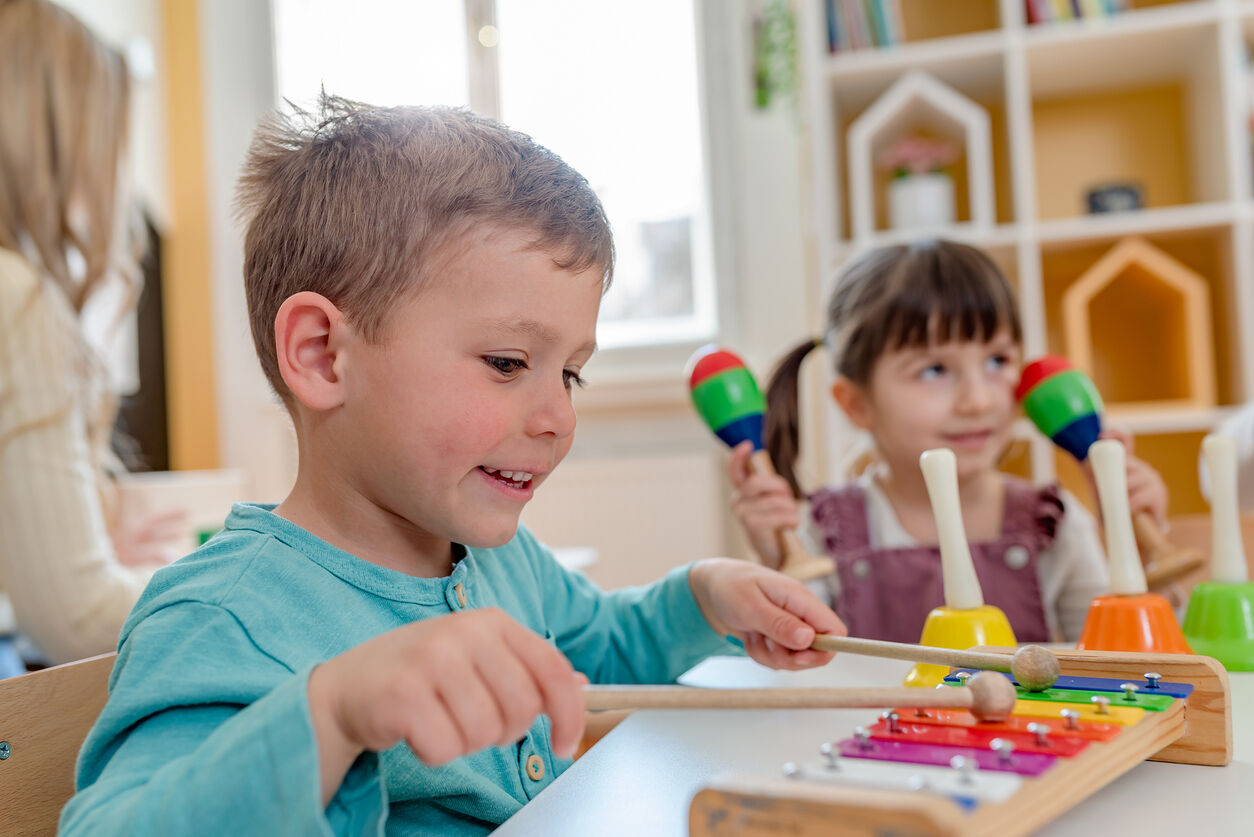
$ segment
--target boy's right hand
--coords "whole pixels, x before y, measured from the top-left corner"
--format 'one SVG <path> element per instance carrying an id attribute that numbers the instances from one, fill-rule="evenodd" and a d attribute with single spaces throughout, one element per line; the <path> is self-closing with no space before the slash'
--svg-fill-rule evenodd
<path id="1" fill-rule="evenodd" d="M 794 529 L 800 526 L 799 507 L 786 480 L 778 474 L 755 472 L 749 460 L 754 451 L 752 442 L 745 441 L 733 448 L 728 470 L 734 490 L 732 497 L 732 511 L 744 528 L 752 546 L 763 564 L 769 568 L 776 569 L 781 565 L 782 557 L 777 533 L 781 528 Z"/>
<path id="2" fill-rule="evenodd" d="M 584 723 L 583 687 L 587 681 L 557 648 L 498 609 L 479 609 L 412 623 L 383 634 L 317 666 L 310 677 L 308 691 L 311 715 L 318 743 L 324 802 L 330 802 L 352 763 L 363 750 L 384 751 L 403 739 L 424 764 L 437 765 L 490 746 L 509 746 L 525 734 L 539 714 L 547 714 L 552 722 L 553 751 L 564 758 L 573 754 L 582 736 Z"/>

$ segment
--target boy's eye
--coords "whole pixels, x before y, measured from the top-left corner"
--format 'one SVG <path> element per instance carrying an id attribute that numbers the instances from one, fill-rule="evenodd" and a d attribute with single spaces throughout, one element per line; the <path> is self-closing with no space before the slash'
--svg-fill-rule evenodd
<path id="1" fill-rule="evenodd" d="M 563 379 L 567 390 L 571 389 L 572 385 L 581 388 L 586 387 L 587 382 L 576 370 L 563 370 Z"/>
<path id="2" fill-rule="evenodd" d="M 509 377 L 515 375 L 519 372 L 528 368 L 526 362 L 520 359 L 507 357 L 495 356 L 485 356 L 483 359 L 485 363 L 503 375 Z"/>
<path id="3" fill-rule="evenodd" d="M 924 367 L 919 373 L 919 378 L 926 380 L 932 380 L 944 374 L 945 370 L 944 364 L 936 363 Z"/>
<path id="4" fill-rule="evenodd" d="M 986 367 L 991 371 L 1000 371 L 1010 365 L 1011 361 L 1008 355 L 999 353 L 990 357 L 986 361 Z"/>

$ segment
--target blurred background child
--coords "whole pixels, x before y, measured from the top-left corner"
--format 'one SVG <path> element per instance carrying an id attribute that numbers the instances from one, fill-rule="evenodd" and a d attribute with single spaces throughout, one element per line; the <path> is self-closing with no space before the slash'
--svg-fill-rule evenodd
<path id="1" fill-rule="evenodd" d="M 1107 567 L 1093 516 L 1073 495 L 1055 485 L 1038 487 L 998 469 L 1018 413 L 1014 393 L 1019 376 L 1021 331 L 1014 292 L 996 265 L 980 250 L 947 240 L 875 249 L 849 265 L 838 282 L 828 306 L 826 340 L 806 340 L 783 358 L 769 383 L 766 446 L 779 476 L 749 473 L 749 443 L 735 449 L 729 466 L 734 486 L 733 510 L 763 562 L 778 566 L 777 528 L 802 525 L 798 499 L 809 500 L 803 534 L 815 549 L 834 557 L 838 570 L 821 583 L 853 635 L 917 643 L 928 611 L 944 603 L 937 531 L 918 459 L 923 451 L 944 446 L 955 453 L 963 521 L 986 601 L 1005 611 L 1019 641 L 1075 640 L 1080 635 L 1091 598 L 1109 591 Z M 802 360 L 824 342 L 835 356 L 833 398 L 855 426 L 868 431 L 874 444 L 874 464 L 850 482 L 805 493 L 795 479 L 798 451 L 797 386 Z M 1162 520 L 1168 502 L 1164 483 L 1148 464 L 1129 456 L 1128 479 L 1132 511 L 1147 510 Z"/>

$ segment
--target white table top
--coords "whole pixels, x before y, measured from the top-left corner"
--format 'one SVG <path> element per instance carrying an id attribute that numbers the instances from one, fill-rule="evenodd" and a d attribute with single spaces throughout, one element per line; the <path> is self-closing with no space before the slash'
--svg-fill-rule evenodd
<path id="1" fill-rule="evenodd" d="M 820 743 L 848 736 L 854 726 L 875 720 L 876 710 L 843 710 L 652 710 L 635 712 L 598 743 L 557 780 L 494 833 L 503 837 L 528 835 L 621 837 L 685 837 L 690 800 L 698 790 L 720 776 L 758 773 L 776 778 L 785 761 L 815 761 Z M 1224 768 L 1149 762 L 1138 765 L 1035 833 L 1047 837 L 1074 837 L 1081 834 L 1254 834 L 1254 673 L 1230 673 L 1233 703 L 1234 761 Z M 776 672 L 743 658 L 713 658 L 692 669 L 680 682 L 708 687 L 899 685 L 910 667 L 910 663 L 840 654 L 830 666 L 803 672 Z"/>

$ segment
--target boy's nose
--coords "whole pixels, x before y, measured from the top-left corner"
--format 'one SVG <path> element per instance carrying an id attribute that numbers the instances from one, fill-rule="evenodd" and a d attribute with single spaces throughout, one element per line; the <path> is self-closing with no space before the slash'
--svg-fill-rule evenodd
<path id="1" fill-rule="evenodd" d="M 557 387 L 555 392 L 549 387 L 539 395 L 534 409 L 529 419 L 528 432 L 532 435 L 552 434 L 558 438 L 565 438 L 573 433 L 576 422 L 575 410 L 569 393 L 564 386 Z"/>

